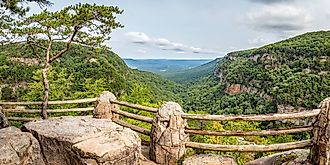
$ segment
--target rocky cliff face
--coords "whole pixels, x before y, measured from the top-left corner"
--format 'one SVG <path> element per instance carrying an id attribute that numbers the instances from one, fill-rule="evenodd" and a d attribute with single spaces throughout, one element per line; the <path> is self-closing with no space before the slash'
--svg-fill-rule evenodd
<path id="1" fill-rule="evenodd" d="M 268 100 L 272 100 L 273 98 L 273 97 L 258 89 L 253 87 L 245 86 L 247 85 L 237 84 L 228 84 L 226 88 L 225 92 L 230 95 L 233 95 L 241 93 L 245 93 L 245 92 L 247 93 L 254 94 L 260 97 L 264 98 Z"/>

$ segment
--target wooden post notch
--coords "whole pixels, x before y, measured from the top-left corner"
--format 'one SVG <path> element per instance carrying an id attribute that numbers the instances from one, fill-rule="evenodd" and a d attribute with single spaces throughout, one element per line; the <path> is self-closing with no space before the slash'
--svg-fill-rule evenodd
<path id="1" fill-rule="evenodd" d="M 114 100 L 116 100 L 116 98 L 114 94 L 108 91 L 104 91 L 97 99 L 96 101 L 96 105 L 93 112 L 93 117 L 99 119 L 112 119 L 114 116 L 112 112 L 114 110 L 118 110 L 119 108 L 120 107 L 116 104 L 113 104 L 109 101 Z"/>
<path id="2" fill-rule="evenodd" d="M 313 141 L 313 145 L 311 149 L 310 159 L 312 164 L 315 165 L 330 165 L 330 97 L 322 101 L 320 105 L 321 110 L 314 124 L 312 125 L 314 126 L 312 139 Z"/>
<path id="3" fill-rule="evenodd" d="M 155 118 L 153 120 L 151 132 L 150 137 L 151 135 L 150 152 L 150 158 L 157 163 L 162 164 L 168 165 L 177 164 L 177 161 L 184 155 L 185 151 L 185 143 L 189 140 L 189 136 L 185 133 L 184 129 L 187 124 L 186 120 L 181 117 L 181 115 L 183 112 L 181 107 L 179 104 L 172 102 L 167 102 L 162 105 L 156 114 Z"/>

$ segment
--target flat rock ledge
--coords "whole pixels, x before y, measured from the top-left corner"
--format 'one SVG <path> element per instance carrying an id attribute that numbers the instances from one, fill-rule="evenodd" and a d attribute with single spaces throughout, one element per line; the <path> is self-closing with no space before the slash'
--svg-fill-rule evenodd
<path id="1" fill-rule="evenodd" d="M 295 149 L 297 150 L 293 150 L 279 153 L 267 156 L 247 163 L 246 165 L 312 165 L 308 162 L 309 150 L 299 149 Z"/>
<path id="2" fill-rule="evenodd" d="M 188 158 L 183 162 L 183 165 L 237 165 L 236 161 L 231 157 L 221 156 L 222 155 L 208 154 L 201 154 L 199 155 L 195 155 Z"/>
<path id="3" fill-rule="evenodd" d="M 0 165 L 43 165 L 45 164 L 42 157 L 41 152 L 41 150 L 38 141 L 30 133 L 22 132 L 17 128 L 13 127 L 8 127 L 0 130 Z"/>
<path id="4" fill-rule="evenodd" d="M 22 130 L 30 132 L 39 142 L 42 152 L 44 161 L 46 165 L 137 165 L 141 151 L 141 141 L 137 134 L 129 128 L 125 128 L 114 123 L 106 119 L 96 119 L 89 117 L 61 117 L 63 118 L 32 122 L 25 124 Z"/>

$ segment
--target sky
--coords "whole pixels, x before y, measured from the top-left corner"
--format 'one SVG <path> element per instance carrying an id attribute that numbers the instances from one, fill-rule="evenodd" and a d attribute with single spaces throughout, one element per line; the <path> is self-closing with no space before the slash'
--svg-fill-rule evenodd
<path id="1" fill-rule="evenodd" d="M 47 9 L 54 11 L 59 10 L 66 6 L 78 3 L 93 3 L 105 5 L 114 5 L 119 7 L 124 10 L 123 14 L 117 16 L 119 22 L 121 22 L 125 27 L 121 29 L 115 29 L 111 35 L 111 40 L 106 42 L 109 47 L 122 58 L 147 59 L 212 59 L 225 56 L 229 52 L 257 47 L 311 31 L 326 30 L 330 30 L 330 0 L 222 0 L 95 0 L 91 1 L 83 0 L 51 0 L 55 4 Z M 31 13 L 36 13 L 42 10 L 36 5 L 31 5 Z"/>

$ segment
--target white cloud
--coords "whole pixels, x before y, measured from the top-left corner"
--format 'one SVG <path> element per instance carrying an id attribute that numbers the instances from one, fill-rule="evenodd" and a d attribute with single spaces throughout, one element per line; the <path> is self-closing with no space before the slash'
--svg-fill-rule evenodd
<path id="1" fill-rule="evenodd" d="M 139 32 L 129 32 L 125 34 L 128 38 L 129 37 L 132 42 L 139 43 L 143 44 L 144 43 L 150 42 L 151 38 L 147 35 L 145 33 Z"/>
<path id="2" fill-rule="evenodd" d="M 251 45 L 255 46 L 259 46 L 264 45 L 270 42 L 270 41 L 262 36 L 252 39 L 248 40 L 248 43 Z"/>
<path id="3" fill-rule="evenodd" d="M 296 0 L 251 0 L 249 1 L 256 2 L 266 4 L 276 3 L 285 2 L 292 2 Z"/>
<path id="4" fill-rule="evenodd" d="M 137 44 L 146 45 L 156 47 L 162 50 L 169 51 L 173 51 L 179 53 L 187 53 L 206 54 L 218 54 L 218 52 L 213 50 L 205 49 L 198 47 L 186 45 L 181 43 L 173 42 L 165 38 L 155 38 L 151 37 L 146 34 L 142 32 L 129 32 L 124 35 L 130 40 L 130 42 Z"/>
<path id="5" fill-rule="evenodd" d="M 146 54 L 148 52 L 146 50 L 142 50 L 140 49 L 136 51 L 138 54 Z"/>
<path id="6" fill-rule="evenodd" d="M 291 6 L 282 4 L 275 4 L 271 5 L 265 5 L 251 11 L 247 15 L 247 20 L 249 25 L 256 30 L 260 30 L 268 32 L 273 32 L 281 34 L 290 34 L 306 29 L 309 25 L 311 21 L 311 17 L 307 13 L 305 10 Z"/>

